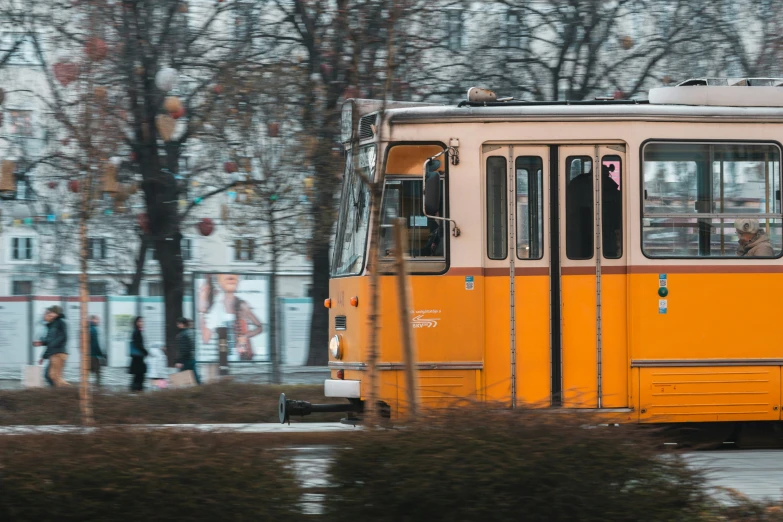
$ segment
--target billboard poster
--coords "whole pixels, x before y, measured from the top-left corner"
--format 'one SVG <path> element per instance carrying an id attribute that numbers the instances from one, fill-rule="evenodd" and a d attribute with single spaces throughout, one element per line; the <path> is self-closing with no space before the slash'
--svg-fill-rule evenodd
<path id="1" fill-rule="evenodd" d="M 280 319 L 278 323 L 279 336 L 282 355 L 281 359 L 283 364 L 298 366 L 302 366 L 306 364 L 308 356 L 311 318 L 312 312 L 312 298 L 278 298 L 278 309 L 280 313 Z"/>
<path id="2" fill-rule="evenodd" d="M 254 274 L 222 273 L 194 273 L 194 289 L 196 313 L 195 325 L 197 360 L 205 362 L 217 362 L 219 358 L 218 351 L 218 328 L 226 327 L 228 335 L 228 362 L 265 362 L 270 360 L 268 327 L 269 321 L 269 281 L 267 276 Z"/>
<path id="3" fill-rule="evenodd" d="M 0 301 L 0 346 L 0 364 L 9 365 L 22 365 L 29 363 L 30 345 L 33 340 L 28 334 L 29 316 L 29 307 L 28 297 L 2 297 Z"/>

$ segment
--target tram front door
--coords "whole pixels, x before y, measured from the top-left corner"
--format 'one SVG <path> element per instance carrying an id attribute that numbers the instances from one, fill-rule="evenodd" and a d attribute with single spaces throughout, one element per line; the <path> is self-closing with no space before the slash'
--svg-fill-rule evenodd
<path id="1" fill-rule="evenodd" d="M 628 365 L 626 345 L 626 265 L 624 213 L 625 203 L 625 158 L 623 146 L 567 146 L 487 145 L 483 147 L 486 248 L 484 265 L 485 283 L 485 394 L 493 399 L 510 397 L 512 404 L 575 408 L 616 408 L 628 406 Z M 602 165 L 598 173 L 594 168 L 595 164 Z"/>

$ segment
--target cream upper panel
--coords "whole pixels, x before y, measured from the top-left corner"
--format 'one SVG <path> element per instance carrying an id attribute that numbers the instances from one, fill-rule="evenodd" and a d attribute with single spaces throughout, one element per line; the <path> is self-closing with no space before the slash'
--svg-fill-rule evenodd
<path id="1" fill-rule="evenodd" d="M 484 213 L 481 159 L 481 146 L 488 143 L 519 144 L 571 144 L 626 143 L 625 176 L 627 180 L 625 226 L 629 228 L 628 265 L 675 265 L 738 264 L 736 259 L 650 259 L 643 255 L 640 246 L 641 221 L 640 148 L 643 142 L 652 139 L 692 141 L 697 140 L 713 141 L 718 140 L 767 141 L 783 142 L 783 123 L 670 122 L 628 121 L 573 121 L 569 122 L 518 121 L 514 122 L 422 123 L 396 123 L 388 130 L 391 141 L 439 141 L 448 144 L 450 138 L 459 138 L 460 165 L 449 167 L 449 205 L 452 218 L 456 220 L 463 235 L 451 240 L 451 267 L 481 267 L 484 260 Z M 777 259 L 742 259 L 741 264 L 781 264 Z"/>

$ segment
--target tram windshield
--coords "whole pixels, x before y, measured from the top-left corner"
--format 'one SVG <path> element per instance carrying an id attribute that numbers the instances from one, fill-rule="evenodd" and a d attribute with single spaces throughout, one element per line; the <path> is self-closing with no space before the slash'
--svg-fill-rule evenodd
<path id="1" fill-rule="evenodd" d="M 374 144 L 359 148 L 354 157 L 349 156 L 345 169 L 344 183 L 335 244 L 332 271 L 332 276 L 355 275 L 360 273 L 363 267 L 368 235 L 367 230 L 369 221 L 370 203 L 370 195 L 368 186 L 365 181 L 373 180 L 376 166 L 376 149 Z"/>

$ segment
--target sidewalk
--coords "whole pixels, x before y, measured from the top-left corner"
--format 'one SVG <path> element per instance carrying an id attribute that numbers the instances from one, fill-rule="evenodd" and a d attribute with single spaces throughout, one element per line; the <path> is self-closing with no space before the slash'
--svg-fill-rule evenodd
<path id="1" fill-rule="evenodd" d="M 330 372 L 328 368 L 322 367 L 280 366 L 281 384 L 323 384 L 324 380 L 329 378 Z M 236 383 L 271 384 L 271 365 L 267 363 L 236 363 L 229 366 L 229 375 Z M 125 367 L 117 368 L 102 368 L 101 378 L 103 387 L 109 390 L 123 390 L 129 388 L 130 378 Z M 22 389 L 22 366 L 0 366 L 0 390 L 7 390 Z M 78 368 L 67 364 L 63 375 L 70 384 L 77 384 L 80 380 Z M 169 373 L 174 373 L 176 369 L 168 368 Z M 41 372 L 46 367 L 42 365 Z"/>

